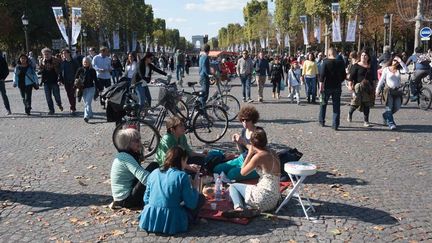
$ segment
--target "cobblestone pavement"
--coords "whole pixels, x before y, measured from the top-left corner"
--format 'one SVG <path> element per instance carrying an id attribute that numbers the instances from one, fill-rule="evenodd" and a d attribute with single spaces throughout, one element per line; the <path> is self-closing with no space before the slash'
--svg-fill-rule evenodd
<path id="1" fill-rule="evenodd" d="M 399 131 L 390 131 L 381 124 L 382 104 L 371 111 L 372 128 L 363 128 L 361 113 L 355 112 L 352 124 L 346 121 L 348 93 L 344 91 L 340 132 L 327 127 L 322 128 L 317 125 L 318 105 L 289 104 L 286 90 L 281 100 L 272 100 L 270 87 L 265 88 L 265 103 L 254 103 L 261 115 L 260 125 L 264 127 L 274 148 L 295 147 L 304 153 L 302 160 L 315 163 L 319 168 L 319 173 L 307 179 L 305 189 L 310 196 L 317 211 L 310 222 L 304 218 L 299 206 L 293 201 L 284 207 L 277 217 L 262 217 L 255 219 L 247 226 L 214 221 L 203 221 L 187 233 L 174 236 L 163 236 L 145 233 L 137 229 L 137 211 L 111 211 L 106 206 L 111 201 L 109 179 L 110 166 L 115 152 L 111 140 L 114 123 L 105 123 L 104 113 L 99 104 L 93 104 L 97 116 L 88 124 L 84 123 L 81 112 L 79 117 L 69 117 L 66 95 L 62 86 L 62 97 L 65 111 L 47 117 L 47 107 L 43 91 L 34 91 L 32 117 L 25 116 L 24 109 L 17 90 L 7 83 L 7 90 L 14 114 L 6 117 L 3 105 L 0 105 L 0 214 L 0 242 L 47 242 L 52 241 L 93 242 L 102 240 L 124 242 L 299 242 L 343 242 L 394 242 L 432 242 L 432 197 L 431 193 L 432 177 L 431 155 L 432 151 L 432 111 L 421 111 L 413 103 L 399 111 L 395 116 Z M 205 147 L 192 136 L 189 138 L 196 149 L 216 147 L 230 150 L 234 149 L 227 134 L 221 142 Z M 241 91 L 237 79 L 231 92 L 241 99 Z M 229 134 L 238 131 L 242 125 L 237 122 L 230 124 Z M 185 79 L 188 81 L 197 80 L 196 74 Z M 252 91 L 256 99 L 257 89 L 254 85 Z M 326 120 L 330 122 L 331 106 Z M 155 98 L 158 90 L 151 88 Z M 82 104 L 78 103 L 78 109 L 82 111 Z"/>

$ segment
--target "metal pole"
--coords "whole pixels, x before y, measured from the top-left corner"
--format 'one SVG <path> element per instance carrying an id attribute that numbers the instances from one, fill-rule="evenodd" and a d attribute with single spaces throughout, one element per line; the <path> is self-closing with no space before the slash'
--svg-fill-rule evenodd
<path id="1" fill-rule="evenodd" d="M 360 54 L 361 48 L 361 31 L 359 28 L 358 46 L 358 52 L 357 50 L 358 54 Z"/>
<path id="2" fill-rule="evenodd" d="M 29 51 L 29 44 L 28 39 L 27 26 L 24 26 L 25 41 L 26 47 L 26 52 L 28 55 Z"/>
<path id="3" fill-rule="evenodd" d="M 390 25 L 389 29 L 390 27 L 389 32 L 389 40 L 390 52 L 392 49 L 392 20 L 393 14 L 390 14 Z"/>
<path id="4" fill-rule="evenodd" d="M 387 42 L 387 30 L 388 28 L 386 24 L 384 32 L 384 40 L 383 47 L 386 46 Z"/>
<path id="5" fill-rule="evenodd" d="M 417 14 L 415 18 L 415 36 L 414 49 L 420 45 L 420 31 L 422 23 L 423 18 L 423 14 L 422 5 L 423 0 L 418 0 L 417 5 Z"/>

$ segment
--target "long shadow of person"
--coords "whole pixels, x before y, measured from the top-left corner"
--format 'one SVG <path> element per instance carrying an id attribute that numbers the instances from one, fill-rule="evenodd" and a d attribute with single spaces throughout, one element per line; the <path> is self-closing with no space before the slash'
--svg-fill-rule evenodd
<path id="1" fill-rule="evenodd" d="M 66 207 L 83 207 L 93 205 L 101 205 L 108 204 L 112 200 L 111 196 L 104 195 L 90 194 L 67 194 L 51 192 L 41 191 L 20 191 L 0 190 L 0 201 L 5 201 L 7 200 L 13 203 L 17 203 L 30 206 L 36 208 L 40 208 L 40 210 L 34 210 L 34 212 L 43 212 Z"/>

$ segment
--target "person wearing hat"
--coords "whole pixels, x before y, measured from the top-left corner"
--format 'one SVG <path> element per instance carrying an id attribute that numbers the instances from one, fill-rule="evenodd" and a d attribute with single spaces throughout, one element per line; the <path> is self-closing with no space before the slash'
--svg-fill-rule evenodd
<path id="1" fill-rule="evenodd" d="M 140 97 L 140 104 L 142 109 L 146 103 L 151 107 L 151 96 L 150 91 L 147 84 L 151 81 L 152 72 L 154 71 L 162 75 L 169 77 L 167 73 L 161 70 L 155 66 L 152 62 L 153 54 L 148 51 L 143 58 L 139 62 L 139 67 L 132 79 L 132 85 L 137 85 L 138 90 Z M 138 84 L 136 84 L 142 80 L 145 80 Z"/>

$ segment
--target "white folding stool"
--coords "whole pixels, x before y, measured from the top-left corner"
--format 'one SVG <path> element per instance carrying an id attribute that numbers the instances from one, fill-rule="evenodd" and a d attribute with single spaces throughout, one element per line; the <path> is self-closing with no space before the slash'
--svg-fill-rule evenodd
<path id="1" fill-rule="evenodd" d="M 296 196 L 301 205 L 307 219 L 309 220 L 309 217 L 307 213 L 310 209 L 315 213 L 315 210 L 311 203 L 309 199 L 306 195 L 304 197 L 308 203 L 307 208 L 305 208 L 304 204 L 301 197 L 301 190 L 303 183 L 307 176 L 314 175 L 316 172 L 316 166 L 310 163 L 297 161 L 295 162 L 291 162 L 285 163 L 284 168 L 288 175 L 292 183 L 293 187 L 278 208 L 275 213 L 277 214 L 282 207 L 287 204 L 290 199 L 294 196 Z"/>

